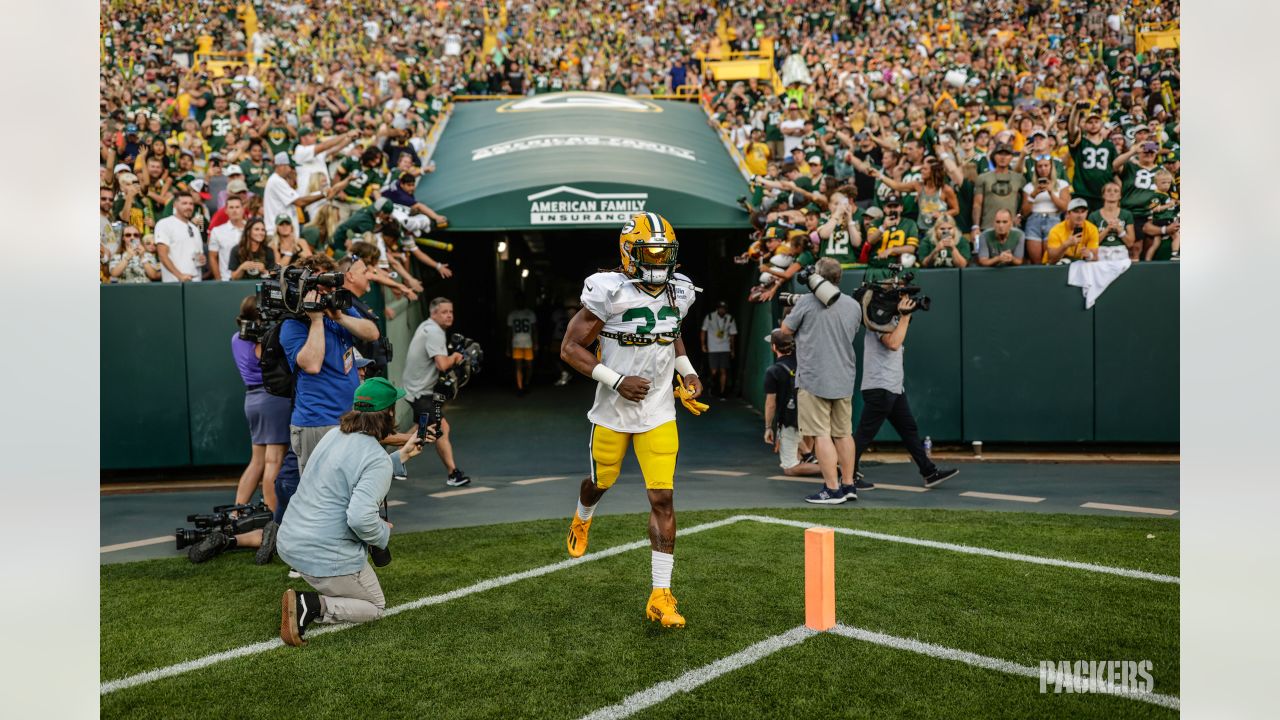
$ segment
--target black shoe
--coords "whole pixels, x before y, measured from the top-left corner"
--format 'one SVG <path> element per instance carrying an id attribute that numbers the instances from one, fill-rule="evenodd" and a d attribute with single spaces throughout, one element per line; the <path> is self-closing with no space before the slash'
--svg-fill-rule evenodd
<path id="1" fill-rule="evenodd" d="M 876 486 L 872 483 L 866 482 L 864 474 L 858 471 L 855 471 L 855 478 L 854 487 L 861 490 L 874 488 Z"/>
<path id="2" fill-rule="evenodd" d="M 464 486 L 470 483 L 471 479 L 462 472 L 460 468 L 455 468 L 455 470 L 449 475 L 445 483 L 449 486 L 457 487 Z"/>
<path id="3" fill-rule="evenodd" d="M 255 555 L 255 563 L 259 565 L 265 565 L 270 563 L 275 555 L 276 537 L 279 526 L 273 519 L 263 527 L 261 544 Z"/>
<path id="4" fill-rule="evenodd" d="M 282 597 L 282 609 L 280 635 L 282 641 L 289 645 L 297 647 L 305 644 L 304 634 L 307 627 L 322 616 L 320 596 L 317 592 L 300 592 L 289 588 Z"/>
<path id="5" fill-rule="evenodd" d="M 841 484 L 839 487 L 840 491 L 845 497 L 846 501 L 857 501 L 857 497 L 856 486 L 851 484 L 849 485 Z"/>
<path id="6" fill-rule="evenodd" d="M 924 487 L 931 488 L 956 475 L 959 473 L 959 469 L 937 469 L 934 473 L 924 478 Z"/>
<path id="7" fill-rule="evenodd" d="M 818 463 L 816 456 L 813 452 L 811 452 L 804 455 L 799 461 L 803 463 L 816 464 Z"/>
<path id="8" fill-rule="evenodd" d="M 211 532 L 202 540 L 188 549 L 188 557 L 191 562 L 197 564 L 205 562 L 220 554 L 230 547 L 232 540 L 226 535 L 216 530 Z"/>

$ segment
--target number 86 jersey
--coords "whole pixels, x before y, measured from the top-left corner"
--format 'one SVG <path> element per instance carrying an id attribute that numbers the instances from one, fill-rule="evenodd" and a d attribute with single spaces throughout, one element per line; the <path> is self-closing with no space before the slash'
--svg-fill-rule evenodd
<path id="1" fill-rule="evenodd" d="M 679 336 L 681 324 L 693 303 L 698 289 L 683 274 L 675 273 L 672 280 L 655 294 L 650 294 L 644 286 L 620 272 L 601 272 L 586 278 L 581 296 L 582 306 L 605 323 L 599 337 L 599 359 L 604 365 L 624 376 L 637 376 L 650 381 L 649 391 L 641 402 L 626 400 L 613 389 L 598 384 L 594 403 L 587 417 L 591 422 L 619 432 L 641 433 L 675 419 L 675 402 L 673 394 L 673 379 L 675 356 L 674 342 Z"/>

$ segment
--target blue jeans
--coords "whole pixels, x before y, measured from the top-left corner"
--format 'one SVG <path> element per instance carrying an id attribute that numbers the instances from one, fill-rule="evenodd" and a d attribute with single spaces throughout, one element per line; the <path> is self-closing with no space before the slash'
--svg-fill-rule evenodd
<path id="1" fill-rule="evenodd" d="M 280 469 L 275 480 L 277 503 L 274 515 L 274 520 L 277 524 L 281 523 L 291 497 L 297 490 L 300 480 L 297 457 L 292 449 L 287 449 Z"/>
<path id="2" fill-rule="evenodd" d="M 1060 218 L 1057 214 L 1045 213 L 1033 213 L 1027 219 L 1025 225 L 1025 231 L 1026 239 L 1043 241 L 1046 240 L 1050 230 L 1060 222 Z"/>

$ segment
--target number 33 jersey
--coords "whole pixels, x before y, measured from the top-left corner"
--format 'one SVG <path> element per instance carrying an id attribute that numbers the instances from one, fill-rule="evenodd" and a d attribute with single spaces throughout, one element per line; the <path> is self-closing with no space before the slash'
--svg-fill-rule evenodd
<path id="1" fill-rule="evenodd" d="M 655 295 L 648 294 L 642 285 L 619 272 L 601 272 L 586 278 L 581 298 L 584 307 L 605 323 L 599 339 L 601 363 L 623 376 L 637 376 L 650 381 L 649 391 L 641 402 L 626 400 L 613 389 L 598 384 L 593 406 L 587 416 L 591 422 L 618 432 L 641 433 L 675 419 L 675 401 L 673 395 L 673 378 L 675 358 L 674 343 L 682 323 L 694 301 L 697 290 L 684 274 L 675 273 L 669 289 L 665 286 Z M 672 291 L 675 303 L 672 308 Z"/>

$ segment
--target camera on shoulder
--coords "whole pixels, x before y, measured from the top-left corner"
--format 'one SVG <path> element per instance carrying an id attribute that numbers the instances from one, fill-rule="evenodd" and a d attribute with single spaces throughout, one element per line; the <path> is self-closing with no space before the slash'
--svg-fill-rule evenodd
<path id="1" fill-rule="evenodd" d="M 330 310 L 344 310 L 351 307 L 355 296 L 344 288 L 345 273 L 333 271 L 313 274 L 309 269 L 293 266 L 283 267 L 278 276 L 264 280 L 257 288 L 259 313 L 268 323 L 290 317 L 301 319 L 306 313 Z M 317 299 L 310 301 L 304 299 L 314 290 L 318 293 Z"/>
<path id="2" fill-rule="evenodd" d="M 851 294 L 862 308 L 864 325 L 869 329 L 878 332 L 892 332 L 895 318 L 903 313 L 897 307 L 903 297 L 915 299 L 916 309 L 927 311 L 931 308 L 931 298 L 921 294 L 922 288 L 912 285 L 915 275 L 910 272 L 903 273 L 901 264 L 891 264 L 889 268 L 892 274 L 887 279 L 877 282 L 865 282 Z"/>

